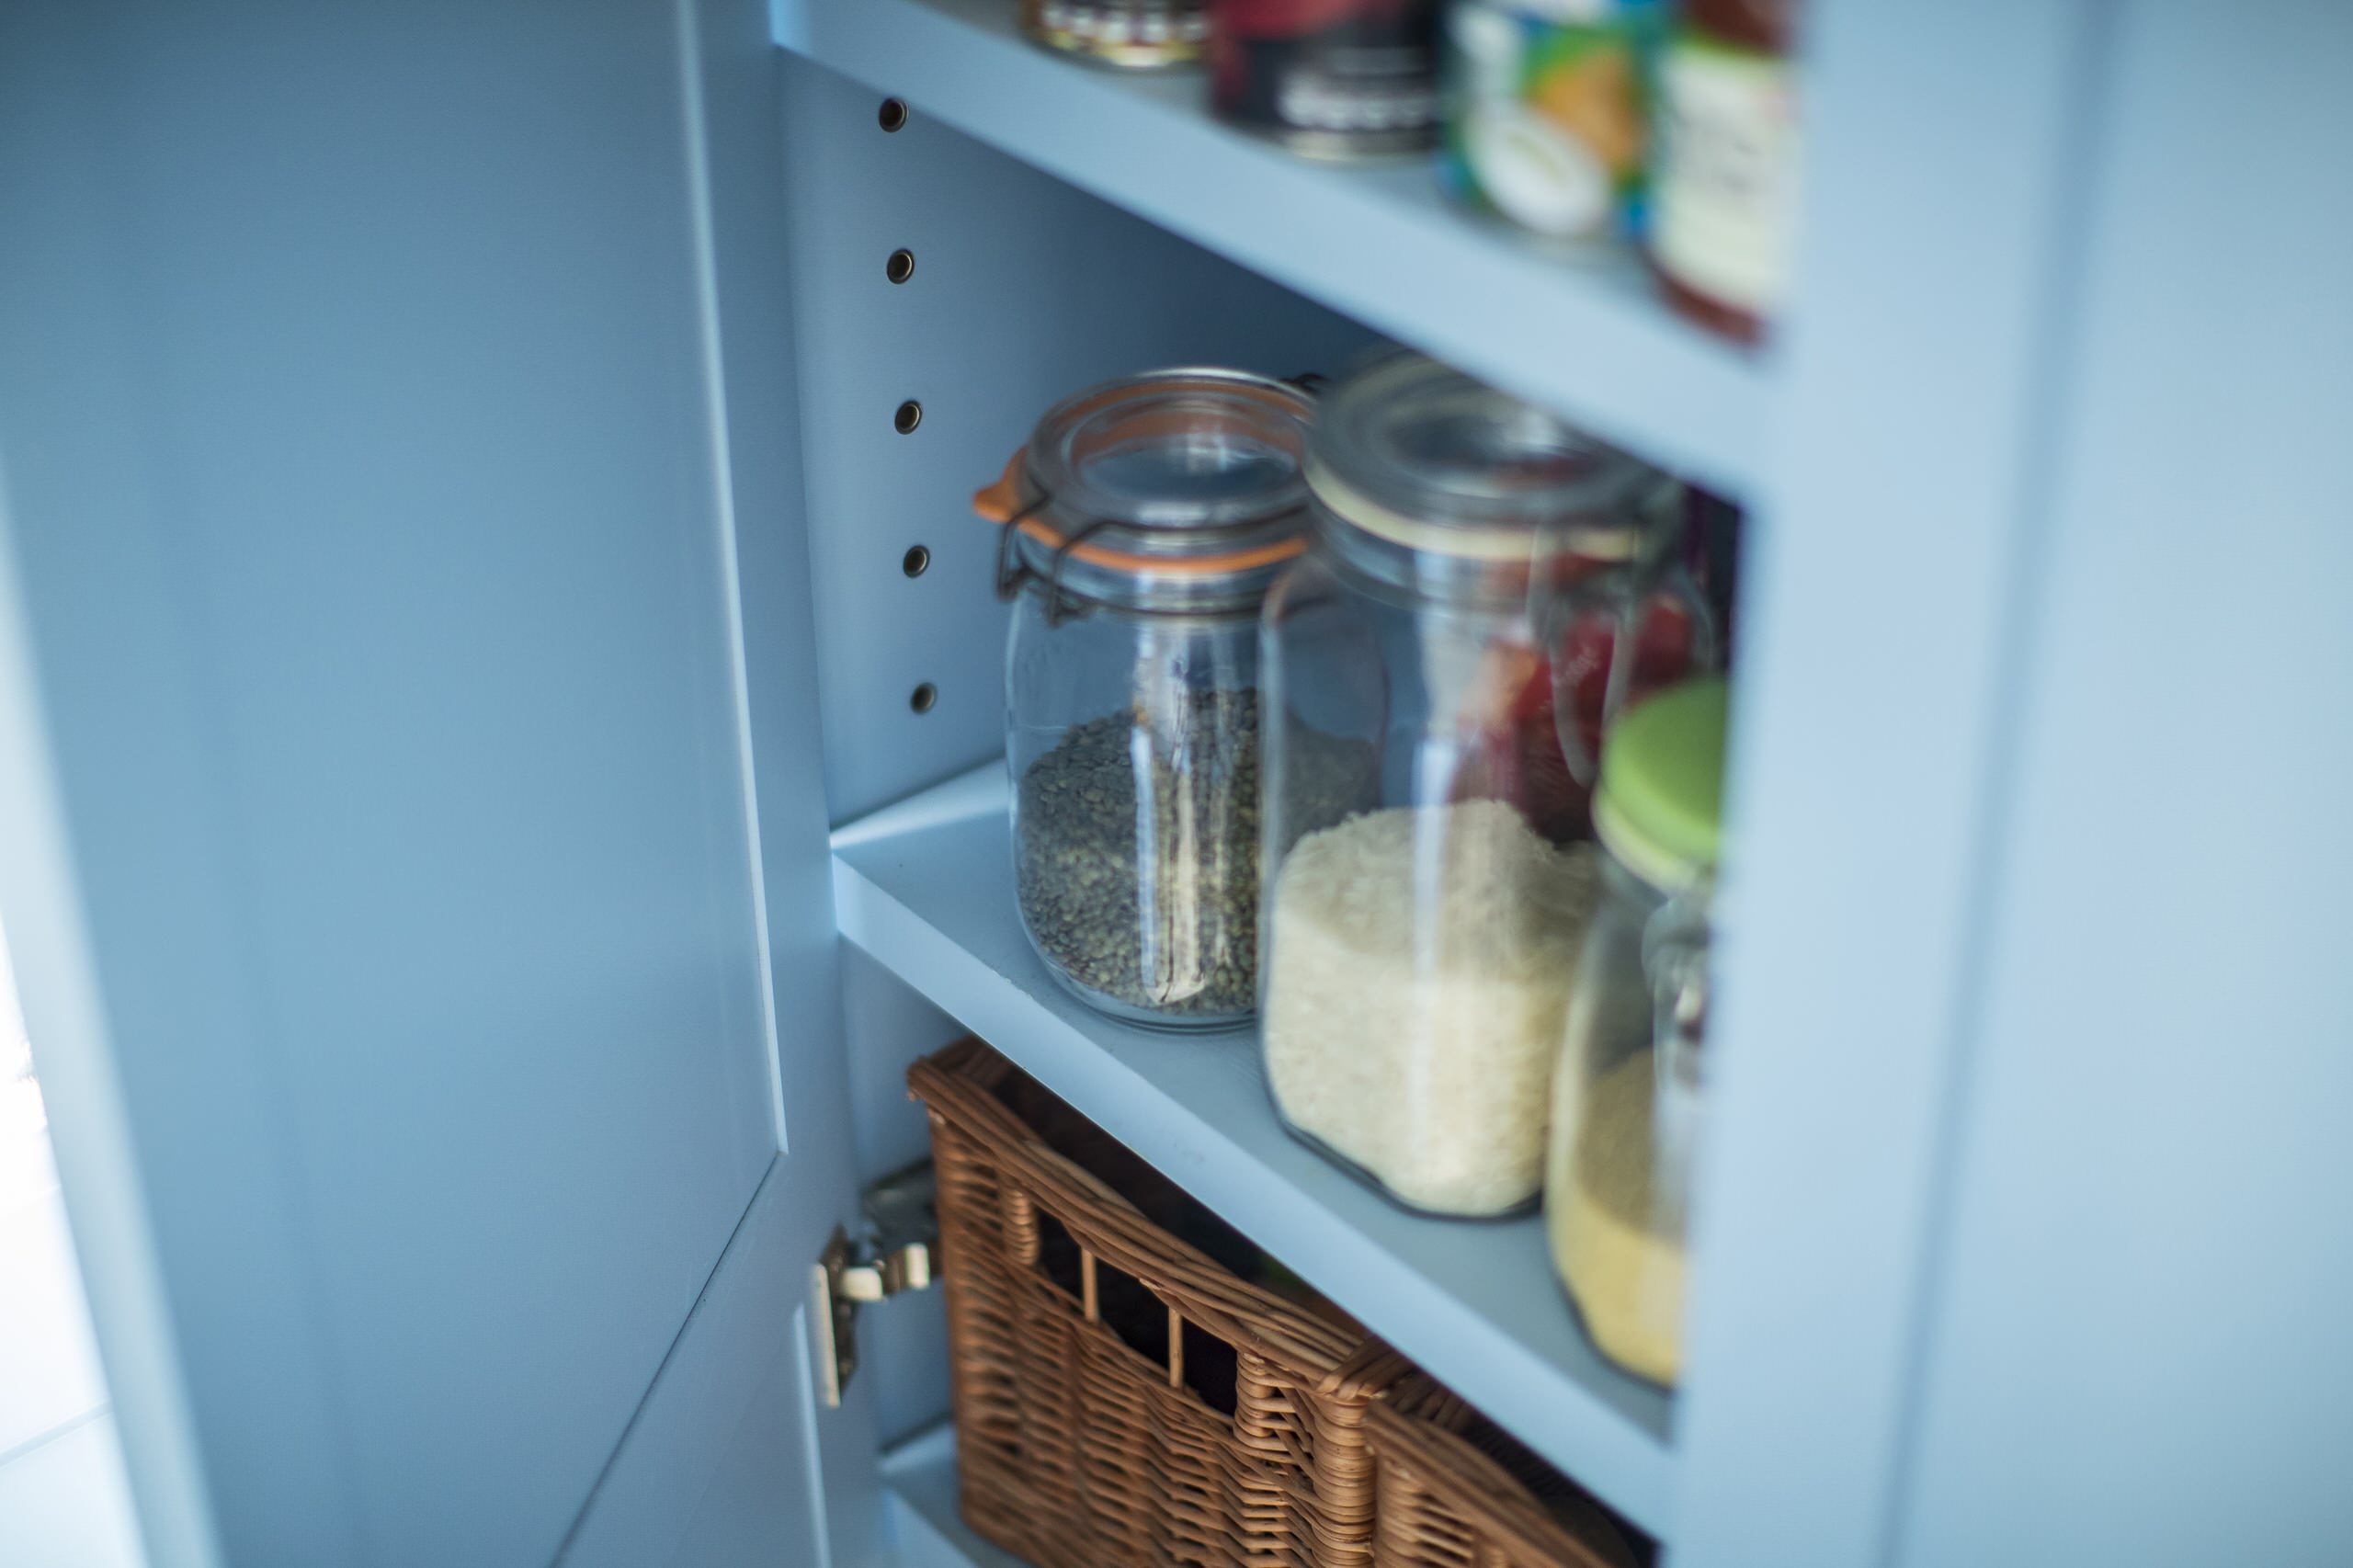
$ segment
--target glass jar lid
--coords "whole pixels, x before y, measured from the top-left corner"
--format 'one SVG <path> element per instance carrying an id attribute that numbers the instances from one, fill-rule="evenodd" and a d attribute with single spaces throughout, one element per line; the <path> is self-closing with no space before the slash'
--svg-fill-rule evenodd
<path id="1" fill-rule="evenodd" d="M 1473 562 L 1529 562 L 1538 551 L 1557 551 L 1600 562 L 1631 559 L 1641 547 L 1649 514 L 1671 483 L 1651 466 L 1577 429 L 1548 412 L 1422 356 L 1402 353 L 1385 358 L 1346 379 L 1324 396 L 1311 444 L 1307 481 L 1322 507 L 1352 528 L 1417 552 Z"/>
<path id="2" fill-rule="evenodd" d="M 1720 676 L 1687 681 L 1640 704 L 1619 720 L 1604 744 L 1599 783 L 1593 805 L 1596 834 L 1611 856 L 1642 880 L 1666 892 L 1680 891 L 1713 869 L 1721 853 L 1721 814 L 1729 705 L 1729 684 Z"/>
<path id="3" fill-rule="evenodd" d="M 1051 408 L 997 483 L 974 496 L 979 515 L 1007 527 L 999 581 L 1008 592 L 1026 575 L 1072 598 L 1142 608 L 1188 609 L 1256 602 L 1278 570 L 1304 548 L 1306 490 L 1302 471 L 1313 401 L 1296 386 L 1243 371 L 1188 368 L 1162 370 L 1091 388 Z"/>

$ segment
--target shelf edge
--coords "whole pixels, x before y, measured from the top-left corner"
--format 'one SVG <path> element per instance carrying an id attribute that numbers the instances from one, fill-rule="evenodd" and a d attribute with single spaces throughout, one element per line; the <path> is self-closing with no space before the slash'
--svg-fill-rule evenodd
<path id="1" fill-rule="evenodd" d="M 1365 168 L 1312 163 L 1222 126 L 1183 98 L 1199 89 L 1193 75 L 1142 79 L 1056 61 L 1018 37 L 1006 18 L 961 0 L 774 0 L 774 33 L 780 46 L 883 93 L 894 94 L 976 139 L 1307 296 L 1533 400 L 1677 472 L 1736 496 L 1753 498 L 1764 489 L 1770 362 L 1681 321 L 1637 285 L 1544 255 L 1528 241 L 1440 204 L 1434 174 L 1419 165 Z"/>

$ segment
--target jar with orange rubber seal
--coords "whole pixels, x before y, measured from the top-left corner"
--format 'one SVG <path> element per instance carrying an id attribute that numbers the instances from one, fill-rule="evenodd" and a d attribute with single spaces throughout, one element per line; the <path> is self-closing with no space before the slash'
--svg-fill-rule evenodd
<path id="1" fill-rule="evenodd" d="M 1304 549 L 1308 497 L 1302 470 L 1313 401 L 1299 386 L 1239 371 L 1181 368 L 1083 391 L 1048 411 L 998 482 L 975 496 L 976 511 L 1000 527 L 998 592 L 1014 603 L 1006 665 L 1006 728 L 1017 895 L 1024 929 L 1051 975 L 1089 1006 L 1132 1022 L 1167 1028 L 1217 1028 L 1245 1022 L 1255 1009 L 1259 827 L 1258 610 L 1269 584 Z"/>

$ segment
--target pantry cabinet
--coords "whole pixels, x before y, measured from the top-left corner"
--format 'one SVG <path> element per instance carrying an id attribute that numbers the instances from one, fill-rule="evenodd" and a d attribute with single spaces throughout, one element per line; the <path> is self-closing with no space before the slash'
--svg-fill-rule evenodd
<path id="1" fill-rule="evenodd" d="M 2353 1290 L 2340 1122 L 2353 1097 L 2353 1003 L 2335 977 L 2353 843 L 2335 798 L 2353 765 L 2353 631 L 2336 599 L 2353 574 L 2353 190 L 2350 12 L 2296 1 L 1809 5 L 1799 299 L 1776 346 L 1752 355 L 1674 317 L 1631 261 L 1567 267 L 1444 207 L 1424 165 L 1331 169 L 1236 137 L 1201 113 L 1197 81 L 1089 72 L 1021 43 L 1002 0 L 506 0 L 457 6 L 30 5 L 0 11 L 0 895 L 152 1561 L 178 1564 L 999 1564 L 955 1519 L 937 1300 L 908 1294 L 859 1314 L 858 1370 L 831 1406 L 811 1272 L 863 1188 L 922 1152 L 904 1063 L 971 1029 L 1664 1543 L 1676 1566 L 2339 1561 L 2353 1549 L 2343 1302 Z M 1080 384 L 1163 363 L 1324 370 L 1386 337 L 1452 360 L 1746 505 L 1720 1018 L 1685 1382 L 1674 1397 L 1609 1369 L 1563 1308 L 1534 1221 L 1455 1225 L 1398 1211 L 1280 1132 L 1247 1030 L 1183 1040 L 1106 1022 L 1053 988 L 1018 935 L 1006 840 L 995 535 L 967 510 L 1047 403 Z"/>

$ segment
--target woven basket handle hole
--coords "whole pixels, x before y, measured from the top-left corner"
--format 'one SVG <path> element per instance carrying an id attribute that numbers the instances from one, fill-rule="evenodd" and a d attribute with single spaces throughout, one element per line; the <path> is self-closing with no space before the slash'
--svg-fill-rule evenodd
<path id="1" fill-rule="evenodd" d="M 1036 1239 L 1029 1261 L 1044 1278 L 1074 1302 L 1085 1305 L 1094 1294 L 1094 1259 L 1082 1248 L 1058 1217 L 1032 1201 L 1029 1204 L 1029 1232 Z M 1086 1314 L 1091 1322 L 1096 1314 L 1089 1310 Z"/>

